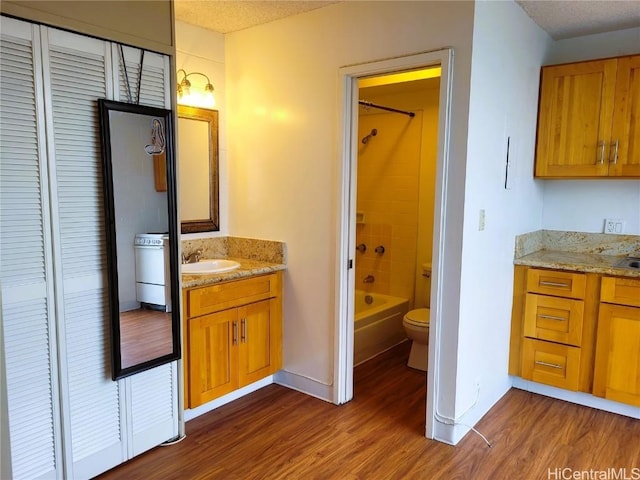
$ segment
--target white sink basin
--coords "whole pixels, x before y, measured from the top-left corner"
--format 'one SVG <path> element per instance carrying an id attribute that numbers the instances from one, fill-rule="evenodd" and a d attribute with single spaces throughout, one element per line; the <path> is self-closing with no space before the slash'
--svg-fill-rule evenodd
<path id="1" fill-rule="evenodd" d="M 181 267 L 182 274 L 204 274 L 221 273 L 233 270 L 240 267 L 240 263 L 232 260 L 222 259 L 205 259 L 196 263 L 182 264 Z"/>

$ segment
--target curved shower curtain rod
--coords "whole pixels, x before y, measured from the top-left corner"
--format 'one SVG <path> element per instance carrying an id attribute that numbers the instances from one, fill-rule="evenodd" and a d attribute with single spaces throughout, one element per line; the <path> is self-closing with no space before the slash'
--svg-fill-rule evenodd
<path id="1" fill-rule="evenodd" d="M 366 107 L 375 108 L 401 114 L 407 115 L 412 118 L 415 116 L 415 113 L 413 112 L 401 110 L 390 107 L 387 107 L 375 104 L 371 102 L 363 100 L 359 100 L 359 104 L 364 106 Z"/>

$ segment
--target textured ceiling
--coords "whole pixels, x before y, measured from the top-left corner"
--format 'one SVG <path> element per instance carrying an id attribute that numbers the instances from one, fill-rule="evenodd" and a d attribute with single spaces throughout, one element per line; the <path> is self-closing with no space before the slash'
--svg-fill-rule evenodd
<path id="1" fill-rule="evenodd" d="M 224 1 L 214 0 L 175 0 L 175 15 L 177 20 L 221 33 L 229 33 L 319 8 L 337 2 L 333 1 L 291 1 L 287 0 L 271 1 L 229 0 Z"/>
<path id="2" fill-rule="evenodd" d="M 640 0 L 517 0 L 517 2 L 534 21 L 554 39 L 559 39 L 636 27 L 640 26 Z M 311 1 L 291 1 L 287 0 L 267 1 L 227 0 L 175 0 L 175 12 L 177 20 L 221 33 L 229 33 L 326 6 L 341 0 Z"/>
<path id="3" fill-rule="evenodd" d="M 555 40 L 636 27 L 640 27 L 640 0 L 601 0 L 597 1 L 583 0 L 518 0 L 518 2 L 528 15 Z"/>

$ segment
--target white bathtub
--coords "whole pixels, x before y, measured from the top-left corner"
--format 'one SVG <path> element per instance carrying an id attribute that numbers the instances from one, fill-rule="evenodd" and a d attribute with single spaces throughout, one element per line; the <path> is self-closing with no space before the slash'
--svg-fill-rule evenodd
<path id="1" fill-rule="evenodd" d="M 405 340 L 406 336 L 402 321 L 405 314 L 408 310 L 408 299 L 355 290 L 354 358 L 354 365 L 361 363 L 379 354 L 393 346 Z"/>

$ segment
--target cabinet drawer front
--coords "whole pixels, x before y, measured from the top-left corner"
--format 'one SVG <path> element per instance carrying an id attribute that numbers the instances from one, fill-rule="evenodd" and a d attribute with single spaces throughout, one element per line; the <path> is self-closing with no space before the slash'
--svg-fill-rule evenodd
<path id="1" fill-rule="evenodd" d="M 525 338 L 523 342 L 522 373 L 522 378 L 568 390 L 577 391 L 578 387 L 581 349 L 544 341 Z"/>
<path id="2" fill-rule="evenodd" d="M 610 303 L 629 306 L 640 307 L 640 279 L 616 277 L 603 277 L 601 285 L 601 302 Z"/>
<path id="3" fill-rule="evenodd" d="M 539 293 L 543 294 L 581 299 L 584 299 L 586 288 L 586 275 L 581 273 L 565 272 L 547 270 L 531 268 L 527 273 L 527 291 L 533 293 Z"/>
<path id="4" fill-rule="evenodd" d="M 533 294 L 527 294 L 525 306 L 524 336 L 557 342 L 581 347 L 584 311 L 584 304 L 583 300 L 578 300 Z"/>
<path id="5" fill-rule="evenodd" d="M 234 307 L 267 299 L 276 295 L 276 275 L 267 275 L 225 283 L 189 290 L 188 295 L 188 317 L 194 317 Z"/>

